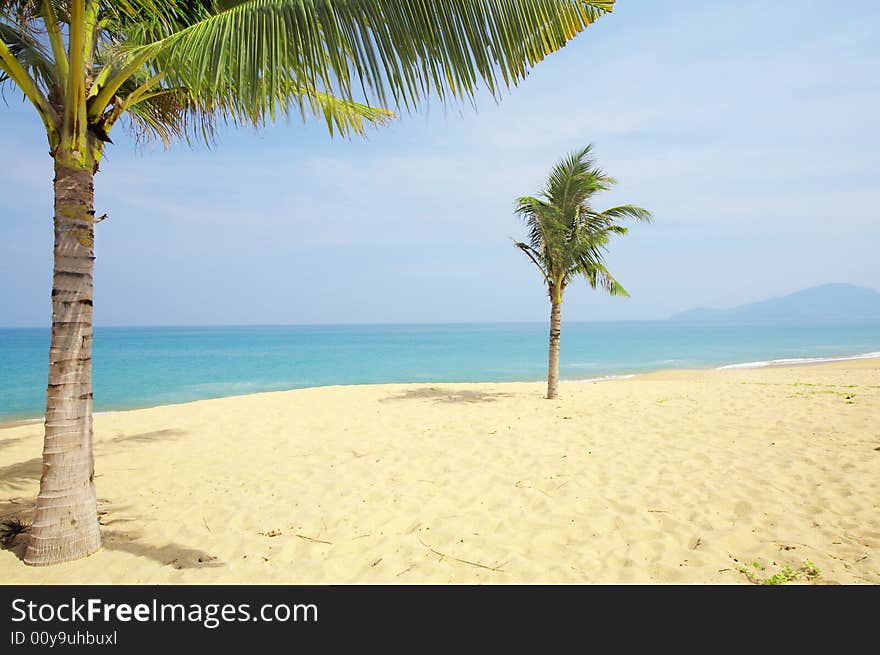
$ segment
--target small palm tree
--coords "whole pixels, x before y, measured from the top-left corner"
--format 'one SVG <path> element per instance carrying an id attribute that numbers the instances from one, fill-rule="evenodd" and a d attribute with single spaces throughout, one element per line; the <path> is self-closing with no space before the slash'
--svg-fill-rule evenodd
<path id="1" fill-rule="evenodd" d="M 40 566 L 86 556 L 101 547 L 94 483 L 91 376 L 93 280 L 95 224 L 93 181 L 115 125 L 126 120 L 137 135 L 157 137 L 167 144 L 178 138 L 211 140 L 216 122 L 259 126 L 281 115 L 311 113 L 326 121 L 330 132 L 361 133 L 369 126 L 384 122 L 392 112 L 367 102 L 411 109 L 434 92 L 441 100 L 471 98 L 481 84 L 493 95 L 524 78 L 529 69 L 614 7 L 614 0 L 446 0 L 431 3 L 405 0 L 0 0 L 0 90 L 13 85 L 34 107 L 44 127 L 55 171 L 53 312 L 42 473 L 36 513 L 24 561 Z"/>
<path id="2" fill-rule="evenodd" d="M 627 233 L 627 228 L 618 224 L 619 219 L 630 218 L 649 223 L 651 215 L 647 210 L 631 205 L 624 205 L 601 211 L 594 210 L 590 203 L 594 194 L 611 188 L 617 181 L 598 168 L 590 157 L 592 146 L 588 146 L 567 156 L 553 168 L 544 191 L 537 197 L 526 196 L 517 199 L 515 212 L 523 219 L 529 231 L 528 243 L 518 241 L 515 246 L 523 251 L 540 271 L 546 284 L 551 304 L 547 399 L 556 398 L 558 390 L 561 311 L 564 290 L 575 276 L 583 276 L 593 289 L 600 287 L 612 295 L 630 296 L 606 269 L 604 257 L 611 235 Z"/>

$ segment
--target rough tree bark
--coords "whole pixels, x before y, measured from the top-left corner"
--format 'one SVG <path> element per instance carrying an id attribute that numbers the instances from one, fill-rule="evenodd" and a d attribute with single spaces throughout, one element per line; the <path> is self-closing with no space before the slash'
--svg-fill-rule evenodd
<path id="1" fill-rule="evenodd" d="M 94 214 L 93 171 L 68 166 L 56 160 L 55 168 L 54 265 L 52 298 L 53 318 L 50 351 L 42 473 L 35 520 L 31 528 L 25 563 L 33 565 L 46 565 L 78 559 L 97 551 L 101 545 L 95 494 L 92 416 L 92 372 L 91 368 L 94 246 Z"/>
<path id="2" fill-rule="evenodd" d="M 547 399 L 553 399 L 557 397 L 558 392 L 559 370 L 560 337 L 561 333 L 561 302 L 557 302 L 556 298 L 551 296 L 551 310 L 549 340 L 548 378 Z"/>

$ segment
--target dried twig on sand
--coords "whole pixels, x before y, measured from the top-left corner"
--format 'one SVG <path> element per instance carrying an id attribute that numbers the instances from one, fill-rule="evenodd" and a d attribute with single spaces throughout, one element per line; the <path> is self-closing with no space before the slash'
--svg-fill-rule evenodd
<path id="1" fill-rule="evenodd" d="M 294 535 L 299 538 L 310 542 L 319 543 L 330 545 L 332 545 L 332 542 L 327 541 L 314 538 L 305 535 L 299 534 Z"/>
<path id="2" fill-rule="evenodd" d="M 504 572 L 502 568 L 507 562 L 506 561 L 499 565 L 494 567 L 448 555 L 448 554 L 438 551 L 430 546 L 420 539 L 419 538 L 420 543 L 426 548 L 443 559 L 449 559 L 468 565 L 496 572 Z"/>

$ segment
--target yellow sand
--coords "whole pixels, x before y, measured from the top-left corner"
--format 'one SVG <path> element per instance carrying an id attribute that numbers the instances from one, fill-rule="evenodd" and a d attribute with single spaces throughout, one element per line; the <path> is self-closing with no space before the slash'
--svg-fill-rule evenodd
<path id="1" fill-rule="evenodd" d="M 752 370 L 664 372 L 618 381 L 562 383 L 559 401 L 546 401 L 538 383 L 345 386 L 262 394 L 100 415 L 95 418 L 97 485 L 105 545 L 103 551 L 74 563 L 34 569 L 20 562 L 23 543 L 0 553 L 1 583 L 748 583 L 740 568 L 759 562 L 759 579 L 810 560 L 822 571 L 817 582 L 880 584 L 880 359 L 822 365 Z M 42 425 L 34 424 L 0 430 L 0 516 L 30 516 L 38 487 Z"/>

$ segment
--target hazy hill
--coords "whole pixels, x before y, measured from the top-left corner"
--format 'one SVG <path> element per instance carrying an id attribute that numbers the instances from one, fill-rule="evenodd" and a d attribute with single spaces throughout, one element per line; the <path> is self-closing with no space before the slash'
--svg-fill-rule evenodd
<path id="1" fill-rule="evenodd" d="M 724 309 L 697 308 L 673 315 L 672 320 L 704 321 L 725 320 L 774 320 L 793 319 L 816 320 L 843 319 L 880 319 L 880 293 L 872 289 L 841 283 L 833 283 L 810 288 L 784 296 Z"/>

